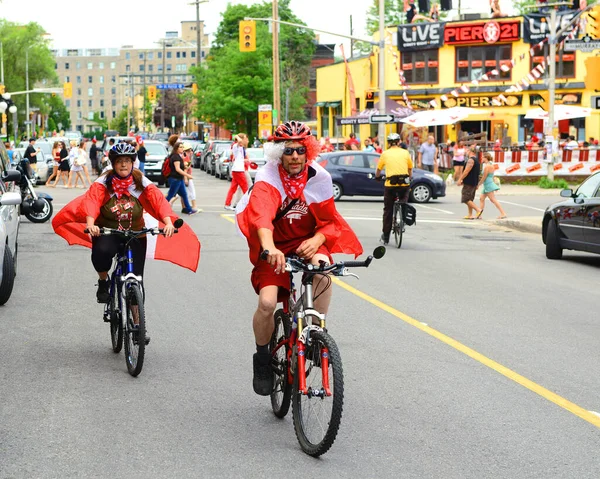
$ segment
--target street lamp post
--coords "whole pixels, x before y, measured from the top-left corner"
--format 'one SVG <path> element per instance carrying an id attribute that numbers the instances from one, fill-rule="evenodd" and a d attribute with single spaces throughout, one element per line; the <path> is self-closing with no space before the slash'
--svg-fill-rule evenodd
<path id="1" fill-rule="evenodd" d="M 197 0 L 194 2 L 188 4 L 191 5 L 195 5 L 196 9 L 196 26 L 197 48 L 197 59 L 198 67 L 201 68 L 202 58 L 201 54 L 203 31 L 201 35 L 200 23 L 200 19 L 199 6 L 202 3 L 206 3 L 210 0 Z"/>
<path id="2" fill-rule="evenodd" d="M 30 110 L 29 95 L 29 78 L 28 59 L 28 55 L 29 47 L 26 47 L 25 51 L 26 59 L 26 70 L 25 74 L 26 86 L 26 123 L 27 138 L 28 140 L 31 136 L 29 112 Z"/>
<path id="3" fill-rule="evenodd" d="M 386 100 L 385 77 L 385 4 L 384 0 L 379 0 L 379 62 L 379 114 L 384 115 L 386 112 Z M 378 126 L 378 135 L 381 148 L 385 150 L 386 145 L 385 138 L 385 124 L 381 122 Z M 353 98 L 351 101 L 355 101 Z"/>

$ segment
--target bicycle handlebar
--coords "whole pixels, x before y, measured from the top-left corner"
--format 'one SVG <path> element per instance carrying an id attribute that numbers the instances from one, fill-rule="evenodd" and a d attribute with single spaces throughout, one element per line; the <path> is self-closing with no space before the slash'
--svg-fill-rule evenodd
<path id="1" fill-rule="evenodd" d="M 100 227 L 100 235 L 110 235 L 115 234 L 131 238 L 134 238 L 143 234 L 148 234 L 155 235 L 164 234 L 164 228 L 145 228 L 139 231 L 127 230 L 120 230 L 104 227 Z M 89 229 L 85 228 L 83 233 L 89 233 Z M 178 233 L 178 229 L 176 227 L 173 233 Z"/>
<path id="2" fill-rule="evenodd" d="M 306 262 L 300 258 L 294 256 L 286 257 L 286 266 L 285 270 L 292 273 L 301 272 L 314 274 L 321 273 L 332 273 L 333 275 L 344 276 L 346 268 L 363 267 L 369 267 L 374 257 L 370 254 L 365 261 L 344 261 L 328 265 L 323 263 L 319 266 L 314 265 Z M 269 250 L 263 250 L 260 256 L 260 260 L 266 260 L 269 254 Z"/>

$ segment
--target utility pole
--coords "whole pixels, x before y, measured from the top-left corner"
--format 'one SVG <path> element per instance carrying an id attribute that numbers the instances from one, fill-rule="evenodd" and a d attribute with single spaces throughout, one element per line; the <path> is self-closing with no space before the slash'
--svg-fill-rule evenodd
<path id="1" fill-rule="evenodd" d="M 146 67 L 147 51 L 144 51 L 144 65 L 143 84 L 143 88 L 142 92 L 143 96 L 143 103 L 142 118 L 143 130 L 147 132 L 146 123 Z"/>
<path id="2" fill-rule="evenodd" d="M 203 30 L 201 33 L 201 27 L 199 7 L 200 3 L 206 3 L 210 0 L 196 0 L 192 3 L 189 3 L 189 5 L 195 5 L 196 9 L 196 27 L 197 49 L 197 64 L 200 69 L 202 62 L 202 48 Z"/>
<path id="3" fill-rule="evenodd" d="M 386 112 L 386 101 L 385 78 L 385 4 L 384 0 L 379 0 L 379 63 L 379 114 L 384 115 Z M 385 150 L 386 145 L 385 138 L 385 124 L 381 123 L 378 126 L 378 135 L 381 148 Z M 355 99 L 351 99 L 351 101 L 355 101 Z"/>
<path id="4" fill-rule="evenodd" d="M 129 131 L 129 130 L 131 122 L 131 110 L 129 101 L 128 99 L 127 106 L 127 130 L 128 128 L 127 134 Z M 131 72 L 128 72 L 128 76 L 127 78 L 128 82 L 128 86 L 131 82 Z"/>
<path id="5" fill-rule="evenodd" d="M 549 104 L 548 105 L 548 124 L 546 128 L 546 142 L 552 137 L 552 157 L 547 159 L 550 160 L 547 167 L 547 174 L 548 180 L 553 181 L 554 179 L 554 160 L 555 150 L 554 145 L 559 144 L 553 140 L 557 140 L 558 139 L 553 137 L 554 121 L 555 93 L 556 63 L 557 21 L 557 16 L 556 7 L 551 7 L 550 26 L 550 36 L 548 40 L 549 44 L 549 54 L 550 58 L 549 67 L 548 90 L 549 91 L 548 100 Z"/>
<path id="6" fill-rule="evenodd" d="M 164 128 L 165 114 L 165 98 L 166 90 L 162 90 L 161 93 L 161 132 Z M 162 39 L 163 49 L 162 58 L 163 62 L 162 71 L 162 84 L 165 84 L 166 54 L 166 46 L 165 39 Z"/>
<path id="7" fill-rule="evenodd" d="M 27 141 L 31 137 L 29 109 L 30 109 L 29 96 L 29 84 L 28 61 L 28 55 L 29 47 L 26 47 L 25 54 L 26 52 L 26 92 L 27 90 L 26 97 L 26 121 Z"/>
<path id="8" fill-rule="evenodd" d="M 279 29 L 278 19 L 279 21 L 278 8 L 278 0 L 272 0 L 272 11 L 273 21 L 272 25 L 273 33 L 272 31 L 273 53 L 273 108 L 276 113 L 276 118 L 273 118 L 274 122 L 274 127 L 280 123 L 281 112 L 280 91 L 280 76 L 279 53 L 279 41 L 278 37 Z"/>

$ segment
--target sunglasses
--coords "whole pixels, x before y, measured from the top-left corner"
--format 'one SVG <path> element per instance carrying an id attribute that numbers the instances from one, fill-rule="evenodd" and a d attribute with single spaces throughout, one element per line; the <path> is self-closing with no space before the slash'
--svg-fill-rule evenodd
<path id="1" fill-rule="evenodd" d="M 304 155 L 306 152 L 306 147 L 301 146 L 301 147 L 294 148 L 290 147 L 285 147 L 282 154 L 290 156 L 295 152 L 299 155 Z"/>

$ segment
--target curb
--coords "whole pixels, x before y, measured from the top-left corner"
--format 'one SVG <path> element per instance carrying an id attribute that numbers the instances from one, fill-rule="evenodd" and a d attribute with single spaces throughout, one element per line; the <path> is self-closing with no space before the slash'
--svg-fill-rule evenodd
<path id="1" fill-rule="evenodd" d="M 494 224 L 508 228 L 524 232 L 536 234 L 542 234 L 542 227 L 541 220 L 538 224 L 526 222 L 522 222 L 516 219 L 508 219 L 504 220 L 495 220 Z"/>

